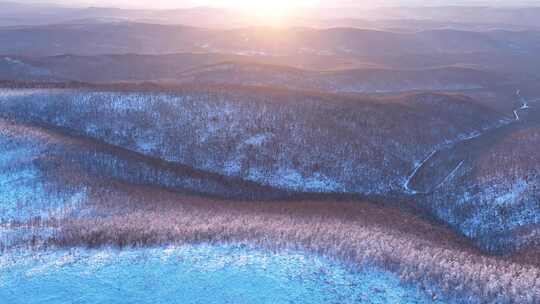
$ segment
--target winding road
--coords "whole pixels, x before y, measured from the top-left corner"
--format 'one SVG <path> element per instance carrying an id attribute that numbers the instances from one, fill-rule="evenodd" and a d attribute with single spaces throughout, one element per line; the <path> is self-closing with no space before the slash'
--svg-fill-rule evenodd
<path id="1" fill-rule="evenodd" d="M 424 194 L 429 194 L 438 189 L 454 178 L 465 163 L 465 157 L 468 155 L 471 148 L 478 148 L 479 145 L 475 141 L 489 133 L 522 120 L 520 113 L 531 108 L 530 103 L 540 101 L 539 99 L 528 100 L 521 96 L 521 91 L 517 89 L 516 94 L 521 106 L 513 111 L 514 120 L 483 132 L 477 132 L 472 135 L 459 140 L 434 150 L 421 162 L 415 167 L 411 174 L 407 177 L 403 186 L 406 193 L 411 195 Z M 449 173 L 445 174 L 440 168 L 447 167 Z M 431 185 L 425 185 L 425 180 L 431 180 Z"/>
<path id="2" fill-rule="evenodd" d="M 410 185 L 412 180 L 417 174 L 424 165 L 427 162 L 439 151 L 435 150 L 431 152 L 426 159 L 425 159 L 418 165 L 416 167 L 412 173 L 408 178 L 405 184 L 404 185 L 405 189 L 407 192 L 416 194 L 418 192 L 410 188 Z"/>

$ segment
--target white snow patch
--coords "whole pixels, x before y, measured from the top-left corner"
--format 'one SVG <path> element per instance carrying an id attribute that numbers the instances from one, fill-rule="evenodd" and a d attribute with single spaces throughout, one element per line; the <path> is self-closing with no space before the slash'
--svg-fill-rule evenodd
<path id="1" fill-rule="evenodd" d="M 503 195 L 499 196 L 495 198 L 495 202 L 496 204 L 501 206 L 506 205 L 511 205 L 516 203 L 520 198 L 522 194 L 526 191 L 529 186 L 529 185 L 525 180 L 521 179 L 516 182 L 508 192 Z"/>
<path id="2" fill-rule="evenodd" d="M 227 161 L 225 164 L 223 169 L 226 175 L 233 176 L 234 176 L 238 175 L 241 171 L 241 160 L 239 159 L 232 159 L 234 160 Z"/>
<path id="3" fill-rule="evenodd" d="M 4 60 L 10 64 L 20 65 L 24 63 L 23 62 L 19 60 L 11 58 L 12 57 L 4 57 Z"/>
<path id="4" fill-rule="evenodd" d="M 144 154 L 150 153 L 158 148 L 158 144 L 150 139 L 146 139 L 140 138 L 137 137 L 136 140 L 137 149 Z"/>
<path id="5" fill-rule="evenodd" d="M 315 173 L 313 176 L 305 177 L 297 171 L 290 168 L 286 169 L 280 168 L 271 181 L 272 186 L 288 189 L 309 191 L 318 192 L 337 192 L 344 191 L 345 187 L 338 182 L 320 173 Z"/>
<path id="6" fill-rule="evenodd" d="M 264 144 L 269 139 L 271 135 L 269 134 L 258 134 L 249 138 L 245 141 L 245 144 L 255 146 L 260 146 Z"/>

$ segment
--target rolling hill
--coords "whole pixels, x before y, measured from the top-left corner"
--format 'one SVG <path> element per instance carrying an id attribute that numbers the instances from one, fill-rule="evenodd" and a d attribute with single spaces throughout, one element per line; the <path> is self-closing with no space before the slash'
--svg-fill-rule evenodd
<path id="1" fill-rule="evenodd" d="M 72 81 L 96 83 L 133 82 L 160 82 L 182 84 L 238 85 L 275 87 L 313 91 L 352 93 L 372 93 L 418 91 L 463 91 L 475 89 L 487 89 L 505 85 L 509 80 L 495 73 L 468 67 L 453 66 L 418 69 L 364 68 L 327 71 L 309 70 L 277 65 L 258 63 L 256 57 L 220 54 L 201 54 L 187 53 L 185 54 L 144 56 L 138 55 L 62 56 L 33 58 L 19 57 L 5 57 L 0 60 L 1 79 L 31 82 L 59 82 Z"/>
<path id="2" fill-rule="evenodd" d="M 139 155 L 162 161 L 175 166 L 183 166 L 229 178 L 242 180 L 286 191 L 329 194 L 348 194 L 405 199 L 469 237 L 481 246 L 485 235 L 470 233 L 471 229 L 484 229 L 492 240 L 503 236 L 496 232 L 501 227 L 488 220 L 470 223 L 477 216 L 498 210 L 496 205 L 476 207 L 459 216 L 448 214 L 455 207 L 453 201 L 467 198 L 466 194 L 456 190 L 448 193 L 457 193 L 453 200 L 435 198 L 427 203 L 410 196 L 409 177 L 432 151 L 455 145 L 508 125 L 512 118 L 494 111 L 470 98 L 454 94 L 417 93 L 374 98 L 232 86 L 155 87 L 147 89 L 142 86 L 118 85 L 89 88 L 67 89 L 4 89 L 0 99 L 2 117 L 30 124 L 52 126 L 74 135 L 91 138 Z M 146 183 L 176 188 L 164 172 L 164 179 L 152 177 L 153 169 L 148 169 L 150 176 Z M 472 177 L 463 182 L 457 177 L 443 182 L 437 193 L 455 183 L 464 192 Z M 522 227 L 534 223 L 534 219 L 509 212 L 509 216 L 518 216 L 522 222 L 514 227 Z M 448 164 L 429 174 L 448 175 L 452 160 Z M 499 243 L 492 241 L 492 249 L 513 248 L 501 239 Z M 107 167 L 96 167 L 97 172 L 108 172 Z M 506 173 L 501 178 L 511 181 L 512 177 Z M 128 174 L 118 176 L 134 182 Z M 510 226 L 505 233 L 513 233 Z"/>
<path id="3" fill-rule="evenodd" d="M 260 88 L 187 86 L 172 91 L 154 92 L 134 91 L 38 90 L 6 91 L 0 102 L 3 116 L 50 124 L 69 129 L 79 134 L 91 137 L 147 155 L 209 171 L 242 178 L 277 187 L 290 189 L 379 194 L 401 189 L 405 177 L 415 162 L 423 158 L 425 152 L 448 141 L 452 141 L 500 124 L 504 116 L 466 97 L 457 95 L 421 93 L 377 99 Z M 314 154 L 303 155 L 305 146 L 310 146 Z"/>
<path id="4" fill-rule="evenodd" d="M 138 179 L 152 177 L 141 162 L 118 149 L 97 141 L 63 133 L 50 126 L 39 126 L 0 119 L 1 165 L 2 186 L 9 185 L 9 192 L 17 195 L 19 205 L 9 210 L 1 209 L 4 218 L 0 223 L 0 250 L 4 267 L 14 261 L 21 261 L 21 255 L 13 255 L 13 249 L 33 248 L 43 262 L 44 248 L 96 248 L 114 246 L 120 248 L 168 245 L 172 242 L 191 243 L 249 242 L 273 252 L 293 247 L 308 252 L 330 255 L 344 262 L 383 268 L 388 272 L 403 278 L 408 286 L 415 286 L 430 299 L 427 303 L 457 300 L 482 303 L 486 301 L 503 301 L 508 304 L 517 299 L 525 299 L 522 303 L 532 304 L 539 297 L 536 293 L 538 270 L 535 266 L 518 263 L 511 259 L 485 256 L 452 231 L 397 208 L 363 201 L 345 201 L 328 199 L 287 201 L 225 200 L 164 189 L 156 184 L 139 184 Z M 59 260 L 53 267 L 61 268 L 66 263 Z M 194 176 L 178 176 L 186 181 Z M 9 200 L 2 196 L 3 208 Z M 166 173 L 155 168 L 155 173 Z M 123 178 L 128 175 L 129 183 Z"/>
<path id="5" fill-rule="evenodd" d="M 136 53 L 141 54 L 161 54 L 185 52 L 207 51 L 250 55 L 286 55 L 299 54 L 337 55 L 349 57 L 372 56 L 370 57 L 395 56 L 402 54 L 458 54 L 495 52 L 511 55 L 515 53 L 533 53 L 540 49 L 539 39 L 540 33 L 536 31 L 496 31 L 480 32 L 449 30 L 433 30 L 405 33 L 347 28 L 318 29 L 300 28 L 285 29 L 265 27 L 250 27 L 227 30 L 214 30 L 178 25 L 167 25 L 127 22 L 109 23 L 65 24 L 38 26 L 25 26 L 0 28 L 0 54 L 12 55 L 49 56 L 69 54 L 88 55 Z"/>

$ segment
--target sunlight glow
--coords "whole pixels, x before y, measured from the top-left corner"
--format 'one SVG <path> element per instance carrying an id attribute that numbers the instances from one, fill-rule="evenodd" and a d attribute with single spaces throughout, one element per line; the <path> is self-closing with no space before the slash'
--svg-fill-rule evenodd
<path id="1" fill-rule="evenodd" d="M 262 22 L 280 23 L 293 16 L 296 11 L 302 8 L 316 6 L 321 2 L 318 0 L 297 0 L 293 1 L 289 0 L 276 0 L 264 1 L 242 0 L 224 0 L 222 1 L 215 1 L 215 3 L 223 7 L 240 10 L 256 18 L 260 18 Z"/>
<path id="2" fill-rule="evenodd" d="M 312 6 L 316 6 L 319 1 L 313 0 L 301 0 L 299 1 L 281 0 L 259 1 L 247 0 L 225 0 L 219 2 L 225 7 L 236 8 L 244 10 L 266 10 L 269 14 L 282 13 L 301 7 Z"/>

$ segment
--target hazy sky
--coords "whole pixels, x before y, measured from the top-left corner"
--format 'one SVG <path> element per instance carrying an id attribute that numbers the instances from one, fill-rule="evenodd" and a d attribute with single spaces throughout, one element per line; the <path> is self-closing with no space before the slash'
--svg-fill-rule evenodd
<path id="1" fill-rule="evenodd" d="M 276 5 L 274 4 L 282 5 L 311 6 L 315 6 L 323 4 L 330 5 L 335 4 L 339 5 L 344 3 L 351 2 L 350 0 L 337 1 L 325 0 L 273 0 L 269 1 L 245 0 L 7 0 L 12 2 L 33 3 L 53 3 L 71 6 L 80 6 L 125 7 L 156 8 L 178 8 L 202 6 L 229 7 L 239 7 L 248 5 L 255 6 Z"/>
<path id="2" fill-rule="evenodd" d="M 72 6 L 100 6 L 109 7 L 113 6 L 118 7 L 155 8 L 178 8 L 200 6 L 231 7 L 273 7 L 296 6 L 321 6 L 326 7 L 349 6 L 361 6 L 365 7 L 374 6 L 397 5 L 406 5 L 410 6 L 419 5 L 477 5 L 481 4 L 494 6 L 518 4 L 540 4 L 540 0 L 268 0 L 166 0 L 8 0 L 8 1 L 28 3 L 57 3 Z"/>

